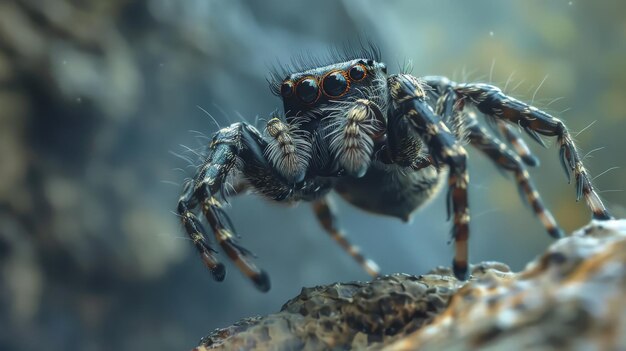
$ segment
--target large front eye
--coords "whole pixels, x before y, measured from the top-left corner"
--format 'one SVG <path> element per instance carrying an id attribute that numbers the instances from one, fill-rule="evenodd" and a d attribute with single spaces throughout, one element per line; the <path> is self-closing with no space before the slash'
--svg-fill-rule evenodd
<path id="1" fill-rule="evenodd" d="M 359 81 L 366 77 L 367 71 L 364 65 L 360 64 L 357 64 L 350 68 L 349 72 L 349 76 L 352 80 L 357 81 Z"/>
<path id="2" fill-rule="evenodd" d="M 329 74 L 323 79 L 322 83 L 322 87 L 325 94 L 332 97 L 338 97 L 344 94 L 348 89 L 348 82 L 343 72 L 336 71 Z"/>
<path id="3" fill-rule="evenodd" d="M 298 83 L 296 87 L 296 94 L 301 101 L 307 104 L 314 103 L 317 99 L 320 93 L 318 85 L 316 80 L 312 78 L 305 78 Z"/>

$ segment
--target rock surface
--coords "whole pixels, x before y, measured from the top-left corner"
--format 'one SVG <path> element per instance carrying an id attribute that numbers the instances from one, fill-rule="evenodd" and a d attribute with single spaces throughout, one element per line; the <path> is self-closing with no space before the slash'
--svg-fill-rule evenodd
<path id="1" fill-rule="evenodd" d="M 456 280 L 447 268 L 439 268 L 429 274 L 418 277 L 400 274 L 385 276 L 370 282 L 349 282 L 303 289 L 299 296 L 287 302 L 278 313 L 264 317 L 247 318 L 230 327 L 216 330 L 204 338 L 194 351 L 243 349 L 280 350 L 369 349 L 402 350 L 462 350 L 479 348 L 483 350 L 519 349 L 548 350 L 576 349 L 593 350 L 618 350 L 626 348 L 626 220 L 593 222 L 570 236 L 556 242 L 521 272 L 513 273 L 503 264 L 490 262 L 473 266 L 471 281 L 465 284 Z"/>

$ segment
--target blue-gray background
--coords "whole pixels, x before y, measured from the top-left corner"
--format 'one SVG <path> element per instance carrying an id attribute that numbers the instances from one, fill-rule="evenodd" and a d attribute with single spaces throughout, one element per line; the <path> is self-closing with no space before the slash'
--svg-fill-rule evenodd
<path id="1" fill-rule="evenodd" d="M 330 45 L 348 38 L 365 37 L 378 44 L 392 73 L 410 59 L 415 75 L 437 74 L 507 85 L 507 91 L 563 118 L 574 133 L 583 155 L 599 147 L 585 161 L 593 176 L 624 164 L 624 128 L 626 120 L 626 4 L 619 1 L 586 2 L 582 1 L 341 1 L 89 0 L 6 0 L 0 3 L 0 350 L 72 350 L 189 349 L 210 330 L 233 323 L 243 317 L 274 312 L 304 286 L 368 278 L 318 226 L 307 204 L 287 208 L 252 196 L 234 199 L 229 211 L 245 246 L 258 255 L 258 264 L 270 272 L 273 288 L 267 295 L 257 292 L 231 264 L 225 281 L 219 285 L 210 278 L 173 213 L 180 188 L 175 183 L 194 171 L 168 152 L 184 152 L 180 144 L 196 147 L 198 140 L 190 129 L 210 135 L 217 128 L 199 107 L 211 113 L 222 126 L 241 119 L 265 118 L 281 104 L 267 89 L 268 66 L 300 52 L 324 53 Z M 471 151 L 472 261 L 499 260 L 519 269 L 550 242 L 539 223 L 521 203 L 512 181 L 500 175 L 486 159 Z M 450 262 L 452 252 L 442 196 L 416 214 L 411 225 L 363 213 L 337 199 L 342 225 L 356 244 L 382 267 L 382 273 L 402 272 L 418 274 Z M 532 173 L 545 200 L 567 232 L 587 223 L 590 215 L 583 204 L 574 202 L 574 188 L 567 185 L 554 147 L 544 150 L 532 145 L 543 165 Z M 625 168 L 611 170 L 595 181 L 614 214 L 623 216 Z"/>

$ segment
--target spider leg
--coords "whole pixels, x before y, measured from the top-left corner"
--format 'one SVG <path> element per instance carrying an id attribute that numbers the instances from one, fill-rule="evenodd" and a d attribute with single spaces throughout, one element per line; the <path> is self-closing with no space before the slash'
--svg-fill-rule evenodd
<path id="1" fill-rule="evenodd" d="M 578 201 L 583 195 L 595 219 L 604 220 L 612 218 L 593 186 L 590 178 L 582 162 L 572 138 L 563 122 L 547 113 L 514 98 L 506 95 L 497 87 L 486 84 L 457 84 L 444 77 L 424 77 L 426 83 L 439 91 L 452 89 L 459 97 L 459 103 L 463 104 L 467 102 L 473 104 L 481 112 L 496 119 L 496 121 L 507 122 L 518 125 L 537 142 L 545 146 L 539 135 L 550 136 L 556 136 L 560 149 L 560 158 L 561 162 L 569 181 L 573 172 L 576 182 L 576 197 Z"/>
<path id="2" fill-rule="evenodd" d="M 497 138 L 489 134 L 485 128 L 479 125 L 474 115 L 469 113 L 464 113 L 455 105 L 458 98 L 451 86 L 447 84 L 444 94 L 437 96 L 436 112 L 455 125 L 458 133 L 467 138 L 471 144 L 485 154 L 499 167 L 515 174 L 520 194 L 532 208 L 546 229 L 549 235 L 557 239 L 563 237 L 563 233 L 554 219 L 553 215 L 546 208 L 527 171 L 522 162 L 525 158 L 527 164 L 531 163 L 537 165 L 538 161 L 532 154 L 522 139 L 512 130 L 510 125 L 498 120 L 498 126 L 505 137 L 510 141 L 517 153 L 513 153 L 507 146 Z"/>
<path id="3" fill-rule="evenodd" d="M 593 214 L 593 219 L 606 220 L 612 218 L 594 189 L 589 176 L 583 164 L 570 134 L 562 121 L 536 108 L 504 94 L 501 90 L 494 86 L 483 84 L 460 84 L 454 89 L 460 96 L 465 97 L 483 113 L 490 116 L 519 125 L 535 140 L 542 144 L 544 143 L 538 135 L 556 136 L 560 147 L 560 157 L 562 165 L 569 179 L 572 172 L 576 180 L 577 201 L 584 195 L 584 197 Z"/>
<path id="4" fill-rule="evenodd" d="M 224 280 L 224 267 L 213 255 L 214 250 L 208 245 L 201 224 L 190 209 L 200 205 L 204 214 L 214 233 L 217 242 L 228 256 L 235 264 L 255 285 L 260 291 L 268 291 L 270 287 L 269 276 L 251 261 L 253 255 L 237 243 L 232 225 L 222 207 L 221 199 L 225 197 L 225 187 L 229 174 L 243 168 L 239 159 L 246 159 L 246 166 L 267 169 L 269 165 L 263 157 L 263 150 L 265 146 L 262 138 L 254 128 L 244 123 L 236 123 L 228 127 L 221 129 L 214 137 L 209 147 L 209 154 L 192 182 L 186 188 L 180 201 L 178 210 L 187 231 L 199 250 L 205 263 L 213 273 L 216 280 Z"/>
<path id="5" fill-rule="evenodd" d="M 525 164 L 534 167 L 539 166 L 540 162 L 538 158 L 532 154 L 530 150 L 522 138 L 513 130 L 513 126 L 503 121 L 499 120 L 496 122 L 500 131 L 505 137 Z"/>
<path id="6" fill-rule="evenodd" d="M 350 243 L 343 232 L 338 227 L 334 208 L 327 196 L 326 196 L 316 200 L 312 203 L 313 209 L 320 223 L 325 230 L 347 253 L 351 255 L 358 264 L 360 264 L 365 271 L 374 278 L 379 276 L 379 267 L 375 262 L 367 258 L 360 252 L 358 248 Z"/>
<path id="7" fill-rule="evenodd" d="M 225 276 L 225 267 L 215 256 L 216 251 L 211 247 L 206 237 L 206 232 L 202 225 L 196 216 L 191 210 L 196 206 L 196 202 L 193 196 L 193 191 L 192 182 L 186 183 L 182 194 L 179 200 L 177 210 L 186 231 L 200 255 L 203 261 L 212 274 L 213 278 L 217 281 L 222 281 Z"/>
<path id="8" fill-rule="evenodd" d="M 453 126 L 455 132 L 459 138 L 465 137 L 463 130 L 464 126 L 463 114 L 458 113 L 463 102 L 459 98 L 453 87 L 456 84 L 444 77 L 436 76 L 423 77 L 425 83 L 431 88 L 428 92 L 429 97 L 436 100 L 436 113 L 443 117 L 446 124 Z M 533 167 L 539 165 L 539 160 L 532 153 L 522 138 L 513 130 L 513 126 L 502 120 L 496 120 L 495 122 L 499 131 L 507 140 L 525 164 Z"/>
<path id="9" fill-rule="evenodd" d="M 234 262 L 238 269 L 251 279 L 258 289 L 266 293 L 270 288 L 270 284 L 268 274 L 257 267 L 251 260 L 254 256 L 250 251 L 241 246 L 237 243 L 232 225 L 226 214 L 222 208 L 222 204 L 213 196 L 205 192 L 201 196 L 203 197 L 202 210 L 210 225 L 215 235 L 216 240 L 230 259 Z"/>
<path id="10" fill-rule="evenodd" d="M 500 167 L 515 174 L 515 177 L 519 187 L 520 195 L 525 196 L 528 204 L 530 204 L 536 215 L 540 220 L 551 237 L 558 239 L 564 236 L 562 231 L 559 227 L 551 213 L 546 208 L 538 192 L 533 184 L 527 171 L 519 157 L 508 149 L 506 145 L 496 138 L 488 134 L 487 130 L 480 126 L 474 119 L 467 127 L 469 134 L 469 139 L 471 144 L 485 154 Z"/>
<path id="11" fill-rule="evenodd" d="M 448 197 L 454 217 L 453 228 L 453 236 L 455 240 L 455 256 L 453 260 L 453 272 L 458 279 L 468 279 L 468 245 L 470 217 L 469 213 L 467 187 L 469 179 L 466 167 L 466 151 L 446 125 L 440 116 L 436 115 L 425 99 L 425 93 L 420 82 L 414 77 L 402 74 L 390 76 L 388 81 L 393 104 L 393 109 L 389 119 L 395 120 L 402 118 L 407 119 L 414 130 L 427 145 L 436 165 L 441 166 L 445 165 L 449 167 L 448 182 L 449 191 Z"/>

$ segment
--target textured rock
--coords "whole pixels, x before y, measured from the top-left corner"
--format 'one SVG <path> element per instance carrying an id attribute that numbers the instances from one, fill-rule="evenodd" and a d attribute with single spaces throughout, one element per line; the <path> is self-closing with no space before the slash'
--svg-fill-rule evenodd
<path id="1" fill-rule="evenodd" d="M 399 274 L 382 277 L 371 282 L 355 282 L 303 289 L 300 295 L 286 303 L 279 313 L 264 317 L 248 318 L 226 329 L 218 329 L 203 339 L 195 351 L 214 349 L 312 350 L 335 349 L 436 350 L 461 350 L 478 348 L 487 350 L 514 349 L 552 350 L 577 349 L 617 350 L 626 348 L 626 220 L 593 223 L 556 243 L 519 273 L 511 273 L 506 265 L 498 263 L 484 263 L 473 267 L 471 280 L 465 285 L 452 277 L 448 268 L 439 268 L 429 274 L 417 277 Z"/>
<path id="2" fill-rule="evenodd" d="M 626 346 L 626 221 L 596 222 L 577 232 L 572 236 L 558 241 L 522 272 L 508 277 L 486 275 L 466 285 L 455 294 L 448 308 L 428 326 L 389 346 L 386 350 L 453 350 L 475 348 L 486 350 L 517 349 L 550 350 L 576 349 L 593 350 L 623 350 Z"/>

